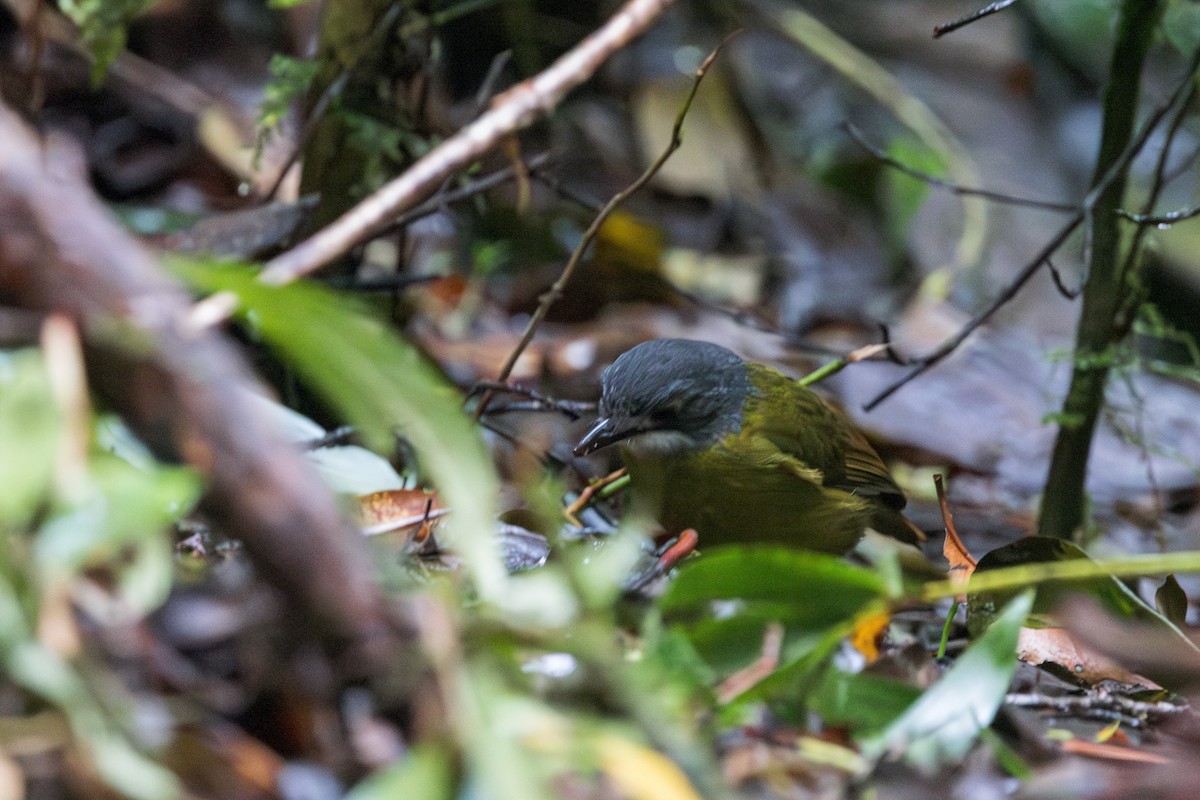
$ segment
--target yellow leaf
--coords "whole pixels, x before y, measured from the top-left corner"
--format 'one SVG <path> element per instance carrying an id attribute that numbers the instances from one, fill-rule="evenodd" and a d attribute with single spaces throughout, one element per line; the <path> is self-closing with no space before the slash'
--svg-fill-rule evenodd
<path id="1" fill-rule="evenodd" d="M 604 734 L 597 739 L 596 747 L 602 769 L 623 795 L 634 800 L 701 800 L 699 795 L 678 766 L 660 753 L 612 734 Z"/>

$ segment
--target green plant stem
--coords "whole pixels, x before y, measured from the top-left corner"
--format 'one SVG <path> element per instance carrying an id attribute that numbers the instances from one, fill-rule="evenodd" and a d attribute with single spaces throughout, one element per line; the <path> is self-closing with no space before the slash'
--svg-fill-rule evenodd
<path id="1" fill-rule="evenodd" d="M 1200 572 L 1200 550 L 1132 556 L 1103 560 L 1082 559 L 1024 564 L 990 570 L 972 575 L 966 591 L 973 594 L 983 592 L 1021 589 L 1052 581 L 1084 580 L 1109 577 L 1122 578 Z M 926 602 L 963 595 L 964 589 L 961 583 L 949 579 L 923 584 L 919 598 Z"/>
<path id="2" fill-rule="evenodd" d="M 1122 276 L 1121 236 L 1119 211 L 1125 191 L 1127 167 L 1105 186 L 1092 208 L 1087 282 L 1084 287 L 1082 310 L 1076 337 L 1075 362 L 1070 387 L 1063 404 L 1060 427 L 1054 448 L 1039 520 L 1039 535 L 1068 538 L 1084 523 L 1086 467 L 1094 431 L 1102 404 L 1109 368 L 1107 355 L 1118 333 L 1113 322 L 1131 288 Z M 1101 144 L 1093 176 L 1093 186 L 1099 186 L 1132 140 L 1140 90 L 1142 69 L 1162 5 L 1161 0 L 1123 0 L 1109 77 L 1104 97 L 1104 119 Z"/>
<path id="3" fill-rule="evenodd" d="M 953 622 L 960 605 L 956 600 L 951 605 L 946 617 L 941 635 L 937 652 L 937 658 L 941 658 L 945 657 L 950 633 L 953 626 Z"/>

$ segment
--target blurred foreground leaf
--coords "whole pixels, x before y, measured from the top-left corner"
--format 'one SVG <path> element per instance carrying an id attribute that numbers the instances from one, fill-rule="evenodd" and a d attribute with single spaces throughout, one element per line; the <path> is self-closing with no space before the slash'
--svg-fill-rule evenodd
<path id="1" fill-rule="evenodd" d="M 827 555 L 783 548 L 734 546 L 714 549 L 685 564 L 658 602 L 665 619 L 684 633 L 699 655 L 719 674 L 726 674 L 758 658 L 767 624 L 781 623 L 786 631 L 780 659 L 785 668 L 816 650 L 829 651 L 829 645 L 847 633 L 858 614 L 889 596 L 886 584 L 878 574 Z"/>
<path id="2" fill-rule="evenodd" d="M 430 745 L 422 745 L 415 748 L 403 759 L 388 766 L 361 782 L 346 795 L 346 800 L 386 800 L 390 798 L 421 798 L 425 800 L 448 800 L 453 785 L 451 763 L 446 753 L 440 748 Z"/>
<path id="3" fill-rule="evenodd" d="M 171 269 L 192 285 L 208 292 L 230 292 L 239 299 L 239 315 L 295 368 L 300 376 L 346 417 L 373 449 L 390 450 L 395 428 L 411 443 L 451 512 L 445 525 L 452 545 L 471 567 L 478 591 L 493 603 L 503 601 L 507 582 L 494 537 L 497 480 L 479 434 L 463 411 L 460 396 L 419 353 L 360 305 L 315 284 L 298 282 L 283 286 L 269 286 L 257 281 L 255 270 L 239 265 L 174 257 L 168 262 Z"/>
<path id="4" fill-rule="evenodd" d="M 83 471 L 73 474 L 67 492 L 54 481 L 61 422 L 40 353 L 32 350 L 14 354 L 0 354 L 0 468 L 0 622 L 0 670 L 8 690 L 15 686 L 56 707 L 65 718 L 73 735 L 72 746 L 117 793 L 139 800 L 168 800 L 181 794 L 176 778 L 134 747 L 107 706 L 100 703 L 84 673 L 86 669 L 38 638 L 46 619 L 44 603 L 55 591 L 54 584 L 72 581 L 85 566 L 105 567 L 114 578 L 122 599 L 134 610 L 144 610 L 160 601 L 171 584 L 171 550 L 163 528 L 188 507 L 195 496 L 199 482 L 186 470 L 153 465 L 141 469 L 108 454 L 92 455 Z"/>
<path id="5" fill-rule="evenodd" d="M 31 516 L 50 490 L 52 480 L 59 433 L 59 413 L 50 393 L 48 378 L 39 353 L 29 350 L 13 353 L 0 353 L 0 454 L 0 505 L 0 527 L 21 524 Z"/>
<path id="6" fill-rule="evenodd" d="M 61 512 L 52 516 L 39 530 L 34 553 L 45 581 L 71 575 L 87 566 L 117 558 L 125 548 L 135 547 L 145 557 L 154 557 L 157 565 L 135 561 L 143 568 L 155 569 L 157 578 L 152 586 L 141 582 L 135 607 L 145 611 L 157 606 L 165 597 L 171 582 L 171 547 L 163 532 L 168 525 L 188 511 L 197 498 L 201 487 L 199 478 L 188 469 L 155 465 L 151 468 L 140 468 L 109 454 L 97 454 L 89 461 L 88 484 Z"/>
<path id="7" fill-rule="evenodd" d="M 850 727 L 860 737 L 878 733 L 891 724 L 921 695 L 918 688 L 898 681 L 863 673 L 851 674 L 838 669 L 832 669 L 827 672 L 818 688 L 814 691 L 812 707 L 827 724 Z"/>

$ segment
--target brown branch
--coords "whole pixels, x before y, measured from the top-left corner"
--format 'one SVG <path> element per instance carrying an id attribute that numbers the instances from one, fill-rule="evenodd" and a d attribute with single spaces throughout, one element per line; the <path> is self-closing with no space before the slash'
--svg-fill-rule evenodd
<path id="1" fill-rule="evenodd" d="M 436 191 L 447 177 L 477 160 L 508 137 L 525 128 L 558 104 L 568 92 L 590 78 L 605 60 L 653 24 L 673 0 L 630 0 L 608 21 L 544 71 L 509 90 L 494 100 L 492 109 L 436 147 L 393 180 L 306 241 L 269 262 L 261 275 L 264 281 L 281 285 L 319 269 L 370 236 L 396 215 L 416 205 Z"/>
<path id="2" fill-rule="evenodd" d="M 294 447 L 276 435 L 248 394 L 258 386 L 234 346 L 210 330 L 199 330 L 189 322 L 190 296 L 162 274 L 152 255 L 124 230 L 85 185 L 81 158 L 65 142 L 50 140 L 44 146 L 10 109 L 0 104 L 0 275 L 0 303 L 41 312 L 60 313 L 75 321 L 83 334 L 90 386 L 120 412 L 131 427 L 159 456 L 184 460 L 204 477 L 208 487 L 200 508 L 227 533 L 242 540 L 258 568 L 292 600 L 306 626 L 316 624 L 332 641 L 380 655 L 395 641 L 361 536 L 340 514 L 333 497 Z"/>

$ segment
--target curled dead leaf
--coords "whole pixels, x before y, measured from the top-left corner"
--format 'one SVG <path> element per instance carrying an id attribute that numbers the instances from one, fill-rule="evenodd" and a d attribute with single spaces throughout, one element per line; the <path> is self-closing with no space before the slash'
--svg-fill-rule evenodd
<path id="1" fill-rule="evenodd" d="M 440 502 L 435 492 L 418 489 L 399 489 L 375 492 L 357 497 L 357 522 L 364 535 L 374 535 L 414 528 L 409 541 L 419 544 L 429 538 L 434 522 L 449 512 Z"/>

